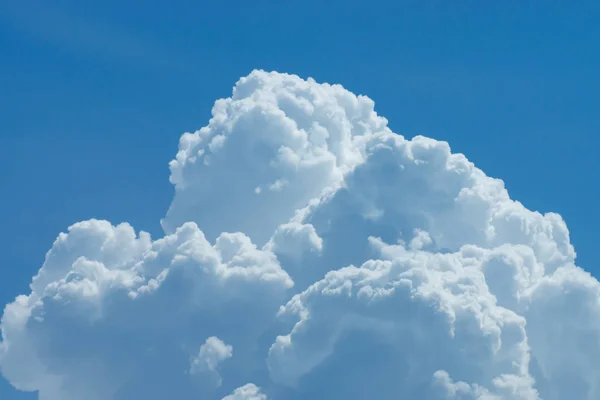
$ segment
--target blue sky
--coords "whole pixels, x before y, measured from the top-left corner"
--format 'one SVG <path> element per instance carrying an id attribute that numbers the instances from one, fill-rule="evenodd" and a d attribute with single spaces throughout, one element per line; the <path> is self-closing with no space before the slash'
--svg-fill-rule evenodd
<path id="1" fill-rule="evenodd" d="M 253 69 L 277 70 L 342 85 L 351 91 L 374 98 L 376 111 L 388 119 L 393 130 L 409 137 L 420 134 L 449 142 L 454 152 L 461 152 L 489 175 L 503 179 L 511 195 L 532 210 L 559 212 L 567 222 L 580 266 L 598 276 L 600 271 L 595 258 L 597 229 L 600 224 L 600 188 L 598 184 L 600 133 L 600 6 L 594 2 L 532 1 L 478 2 L 408 1 L 198 2 L 178 3 L 107 0 L 101 3 L 74 1 L 49 2 L 8 0 L 0 12 L 0 122 L 0 152 L 2 196 L 0 207 L 2 255 L 0 303 L 5 304 L 24 292 L 58 233 L 77 221 L 100 217 L 115 223 L 126 221 L 158 238 L 162 235 L 159 221 L 169 206 L 173 193 L 167 163 L 175 156 L 179 135 L 207 124 L 214 100 L 230 96 L 233 83 Z M 34 398 L 14 391 L 6 381 L 0 381 L 0 399 Z"/>

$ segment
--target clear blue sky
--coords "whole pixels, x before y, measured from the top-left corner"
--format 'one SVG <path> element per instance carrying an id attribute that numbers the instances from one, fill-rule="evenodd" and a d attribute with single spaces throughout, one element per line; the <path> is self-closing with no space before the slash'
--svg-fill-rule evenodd
<path id="1" fill-rule="evenodd" d="M 455 151 L 464 153 L 489 175 L 503 179 L 513 198 L 538 211 L 558 211 L 566 220 L 582 267 L 600 276 L 595 254 L 600 214 L 600 156 L 600 5 L 593 1 L 367 1 L 322 1 L 185 2 L 110 0 L 99 2 L 65 0 L 57 2 L 4 0 L 0 13 L 0 185 L 1 254 L 0 303 L 5 304 L 19 294 L 28 292 L 27 286 L 57 234 L 74 222 L 95 217 L 116 223 L 125 221 L 160 238 L 159 222 L 173 197 L 166 164 L 175 155 L 180 134 L 206 125 L 214 99 L 228 96 L 235 81 L 255 68 L 287 72 L 339 84 L 375 99 L 377 111 L 388 119 L 393 130 L 406 136 L 421 134 L 448 141 Z M 15 391 L 4 381 L 0 381 L 0 399 L 35 398 Z"/>

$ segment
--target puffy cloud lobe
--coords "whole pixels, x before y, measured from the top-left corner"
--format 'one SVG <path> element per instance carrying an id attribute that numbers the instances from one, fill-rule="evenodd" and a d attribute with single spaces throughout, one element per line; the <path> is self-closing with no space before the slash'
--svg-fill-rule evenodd
<path id="1" fill-rule="evenodd" d="M 232 394 L 225 397 L 221 400 L 267 400 L 267 396 L 260 392 L 260 389 L 256 385 L 252 384 L 247 384 L 243 386 L 236 389 Z"/>
<path id="2" fill-rule="evenodd" d="M 372 237 L 371 242 L 381 253 L 381 259 L 368 261 L 358 268 L 352 266 L 329 272 L 326 277 L 292 299 L 281 312 L 297 314 L 300 320 L 288 335 L 280 336 L 270 350 L 269 361 L 274 378 L 293 385 L 328 363 L 337 353 L 350 354 L 359 346 L 376 349 L 387 356 L 369 354 L 363 357 L 363 362 L 370 366 L 372 357 L 382 369 L 400 375 L 384 387 L 368 388 L 374 396 L 385 398 L 393 395 L 410 398 L 434 398 L 433 378 L 438 370 L 451 371 L 452 377 L 500 392 L 516 389 L 525 398 L 535 398 L 535 390 L 529 386 L 532 380 L 528 372 L 529 353 L 524 318 L 512 311 L 496 305 L 494 296 L 487 290 L 480 263 L 469 247 L 458 253 L 428 253 L 396 245 L 390 246 Z M 482 259 L 489 250 L 480 249 Z M 509 387 L 502 387 L 507 380 Z"/>
<path id="3" fill-rule="evenodd" d="M 532 366 L 537 370 L 543 399 L 577 398 L 590 399 L 600 397 L 600 368 L 599 364 L 600 350 L 600 284 L 586 272 L 578 268 L 570 266 L 561 268 L 554 273 L 541 279 L 528 293 L 524 315 L 529 323 L 527 329 L 536 363 Z"/>
<path id="4" fill-rule="evenodd" d="M 3 344 L 0 360 L 3 374 L 20 390 L 40 390 L 40 397 L 50 399 L 81 399 L 131 398 L 145 395 L 149 398 L 163 398 L 174 391 L 184 396 L 197 391 L 194 383 L 179 374 L 190 369 L 190 355 L 200 347 L 199 339 L 217 335 L 233 347 L 240 346 L 239 362 L 246 363 L 254 343 L 263 332 L 293 283 L 272 253 L 258 250 L 244 234 L 222 234 L 214 244 L 209 243 L 194 223 L 185 224 L 172 234 L 153 242 L 143 233 L 136 237 L 131 228 L 121 225 L 114 227 L 103 221 L 92 220 L 72 226 L 67 234 L 60 235 L 32 285 L 32 293 L 7 306 L 2 319 Z M 110 254 L 116 247 L 128 256 L 116 264 Z M 42 277 L 57 275 L 59 270 L 65 270 L 61 277 L 41 287 Z M 216 342 L 212 339 L 205 344 L 205 355 L 210 356 Z M 235 371 L 240 367 L 232 358 L 230 370 Z"/>
<path id="5" fill-rule="evenodd" d="M 311 224 L 303 224 L 296 222 L 290 222 L 279 226 L 269 241 L 264 248 L 273 252 L 286 267 L 286 271 L 291 275 L 294 280 L 296 289 L 304 288 L 308 286 L 323 275 L 323 268 L 319 268 L 318 258 L 323 250 L 323 241 Z"/>
<path id="6" fill-rule="evenodd" d="M 181 138 L 176 159 L 171 162 L 171 180 L 176 188 L 175 198 L 162 224 L 168 232 L 185 222 L 192 220 L 198 223 L 210 238 L 218 236 L 222 231 L 242 231 L 259 244 L 264 244 L 278 225 L 326 188 L 337 187 L 345 172 L 361 161 L 361 153 L 352 145 L 353 137 L 366 135 L 386 128 L 387 121 L 375 114 L 373 101 L 363 96 L 356 97 L 338 85 L 318 85 L 312 80 L 304 81 L 295 76 L 273 73 L 256 72 L 238 81 L 231 98 L 218 100 L 215 104 L 209 125 L 193 133 L 186 133 Z"/>
<path id="7" fill-rule="evenodd" d="M 206 341 L 200 348 L 198 355 L 192 359 L 189 373 L 193 375 L 198 375 L 209 372 L 215 380 L 216 386 L 221 386 L 222 382 L 222 379 L 217 370 L 218 366 L 224 361 L 232 357 L 233 347 L 226 344 L 217 337 L 211 336 Z"/>
<path id="8" fill-rule="evenodd" d="M 558 214 L 533 212 L 510 198 L 501 180 L 490 178 L 460 154 L 453 154 L 447 143 L 419 136 L 409 140 L 391 132 L 369 98 L 352 94 L 338 85 L 320 84 L 291 75 L 255 71 L 237 83 L 231 98 L 216 101 L 209 125 L 181 137 L 178 154 L 169 167 L 176 194 L 163 222 L 167 235 L 157 241 L 127 225 L 94 220 L 78 223 L 59 236 L 31 286 L 31 292 L 6 306 L 2 320 L 0 369 L 16 388 L 39 391 L 41 399 L 218 398 L 228 399 L 386 398 L 469 399 L 597 399 L 600 395 L 600 283 L 577 266 L 566 225 Z M 206 386 L 203 376 L 214 380 Z"/>
<path id="9" fill-rule="evenodd" d="M 266 247 L 279 255 L 286 255 L 294 259 L 300 259 L 305 253 L 316 252 L 322 251 L 322 240 L 316 232 L 313 226 L 309 224 L 289 223 L 280 226 L 275 232 L 273 236 Z"/>

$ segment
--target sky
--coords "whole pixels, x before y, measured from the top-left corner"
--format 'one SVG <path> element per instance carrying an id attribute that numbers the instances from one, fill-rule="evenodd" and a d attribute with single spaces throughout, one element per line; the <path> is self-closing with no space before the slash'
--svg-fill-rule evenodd
<path id="1" fill-rule="evenodd" d="M 168 162 L 176 157 L 180 135 L 208 125 L 215 100 L 230 97 L 236 82 L 256 69 L 298 75 L 303 83 L 310 77 L 319 83 L 339 84 L 352 93 L 372 98 L 376 114 L 387 119 L 390 130 L 409 139 L 419 135 L 448 142 L 453 153 L 462 153 L 489 177 L 502 179 L 511 197 L 529 210 L 558 213 L 564 218 L 576 256 L 576 264 L 596 277 L 600 275 L 596 260 L 596 227 L 600 224 L 598 170 L 600 83 L 600 6 L 591 1 L 476 2 L 408 1 L 201 2 L 177 3 L 108 0 L 100 4 L 82 1 L 5 1 L 0 14 L 0 151 L 2 197 L 0 211 L 1 230 L 0 304 L 10 304 L 18 295 L 31 293 L 29 286 L 58 235 L 77 222 L 97 218 L 116 224 L 127 222 L 137 231 L 148 231 L 155 240 L 167 235 L 196 235 L 191 231 L 175 232 L 178 225 L 194 220 L 212 244 L 221 232 L 240 227 L 254 241 L 267 242 L 278 228 L 295 211 L 281 208 L 277 221 L 253 220 L 278 204 L 274 197 L 264 203 L 240 202 L 247 195 L 215 187 L 229 181 L 234 188 L 255 178 L 251 167 L 246 176 L 235 146 L 221 153 L 234 167 L 204 176 L 183 162 L 179 185 L 193 188 L 175 193 Z M 195 359 L 206 358 L 212 384 L 223 379 L 223 390 L 236 389 L 209 367 L 213 362 L 233 365 L 230 376 L 240 376 L 235 343 L 231 357 L 227 341 L 211 334 L 198 340 Z M 485 246 L 465 222 L 471 215 L 437 217 L 456 228 L 456 232 L 430 227 L 433 244 L 458 251 L 457 243 Z M 269 362 L 290 373 L 272 381 L 290 383 L 316 368 L 340 368 L 345 358 L 332 358 L 316 367 L 306 360 L 288 361 L 275 344 Z M 299 208 L 309 199 L 300 200 L 298 192 L 318 196 L 317 184 L 307 189 L 312 170 L 291 183 L 285 199 Z M 308 247 L 318 244 L 320 219 L 332 211 L 326 206 L 301 220 Z M 271 252 L 282 261 L 289 257 L 272 238 L 272 248 L 251 257 L 266 257 L 269 270 L 284 288 L 286 273 L 269 263 Z M 54 326 L 38 329 L 50 338 L 45 351 L 59 351 L 65 344 L 43 329 L 67 329 L 58 316 Z M 326 188 L 355 164 L 340 161 L 343 167 L 318 175 Z M 0 399 L 38 398 L 16 390 L 1 377 Z M 52 382 L 32 377 L 33 386 L 46 387 L 48 399 L 60 392 Z M 301 291 L 322 276 L 297 276 L 289 274 Z M 278 77 L 263 78 L 251 90 L 261 93 Z M 259 136 L 272 125 L 259 121 L 247 129 Z M 297 345 L 309 354 L 320 350 L 301 336 Z M 385 237 L 385 243 L 373 245 L 387 255 L 398 251 Z M 273 398 L 295 398 L 277 386 L 269 389 Z M 348 175 L 356 191 L 367 185 L 360 176 Z M 538 306 L 539 314 L 525 316 L 533 326 L 550 302 Z M 323 304 L 309 293 L 294 292 L 311 304 Z M 284 306 L 288 300 L 274 283 L 273 294 Z M 270 302 L 261 298 L 257 310 L 270 310 Z M 469 371 L 451 371 L 460 376 L 478 381 Z M 348 257 L 342 260 L 360 266 L 365 259 Z M 418 140 L 393 146 L 427 146 Z M 256 391 L 241 381 L 239 393 Z M 310 334 L 332 334 L 319 325 Z M 424 188 L 422 194 L 441 196 L 436 190 Z M 378 126 L 374 117 L 356 116 Z M 325 245 L 323 259 L 334 260 Z M 138 395 L 134 385 L 123 393 Z M 313 312 L 318 314 L 332 305 L 328 303 Z M 94 225 L 98 232 L 113 229 Z M 527 314 L 505 304 L 520 316 Z M 352 331 L 356 341 L 364 333 Z M 316 387 L 308 383 L 305 395 Z M 83 388 L 71 388 L 73 397 Z M 47 353 L 55 357 L 69 353 Z M 209 214 L 200 211 L 214 206 Z M 528 332 L 534 342 L 536 331 Z M 417 252 L 419 247 L 402 250 Z"/>

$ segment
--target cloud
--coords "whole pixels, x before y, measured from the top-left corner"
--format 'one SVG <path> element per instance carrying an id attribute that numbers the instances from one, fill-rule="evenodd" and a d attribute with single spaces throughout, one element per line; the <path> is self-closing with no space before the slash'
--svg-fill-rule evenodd
<path id="1" fill-rule="evenodd" d="M 4 376 L 21 390 L 40 390 L 40 397 L 50 399 L 163 398 L 173 392 L 184 396 L 195 391 L 199 384 L 188 376 L 190 361 L 205 346 L 200 355 L 211 358 L 206 366 L 211 369 L 229 346 L 236 349 L 236 356 L 228 360 L 227 367 L 234 373 L 253 356 L 254 344 L 265 330 L 293 283 L 272 253 L 257 249 L 244 234 L 221 234 L 212 245 L 194 223 L 184 224 L 173 233 L 153 242 L 144 232 L 136 236 L 132 228 L 125 224 L 113 226 L 106 222 L 93 220 L 76 224 L 57 239 L 38 275 L 33 279 L 31 295 L 21 297 L 6 307 L 2 321 L 3 342 L 0 363 Z M 219 349 L 216 339 L 206 339 L 214 336 L 228 344 Z M 192 366 L 192 376 L 198 369 Z"/>
<path id="2" fill-rule="evenodd" d="M 225 397 L 221 400 L 267 400 L 266 395 L 262 394 L 257 386 L 253 384 L 248 384 L 236 389 L 232 394 Z"/>
<path id="3" fill-rule="evenodd" d="M 292 75 L 256 71 L 237 82 L 231 98 L 216 101 L 208 126 L 181 137 L 178 153 L 170 165 L 176 195 L 162 223 L 166 234 L 157 241 L 127 225 L 94 220 L 79 222 L 60 234 L 31 285 L 31 291 L 5 307 L 1 325 L 0 366 L 3 375 L 18 389 L 39 392 L 41 400 L 160 398 L 284 399 L 409 398 L 446 399 L 597 399 L 600 392 L 600 283 L 577 265 L 567 226 L 558 214 L 532 212 L 510 197 L 501 180 L 490 178 L 460 154 L 453 154 L 447 143 L 419 136 L 409 140 L 389 130 L 386 120 L 375 113 L 373 100 L 350 93 L 338 85 L 321 84 Z"/>
<path id="4" fill-rule="evenodd" d="M 232 346 L 226 344 L 217 337 L 211 336 L 206 341 L 200 348 L 198 355 L 192 360 L 189 372 L 192 375 L 199 375 L 210 372 L 217 386 L 221 386 L 222 382 L 222 379 L 217 370 L 218 366 L 224 361 L 232 357 Z"/>

